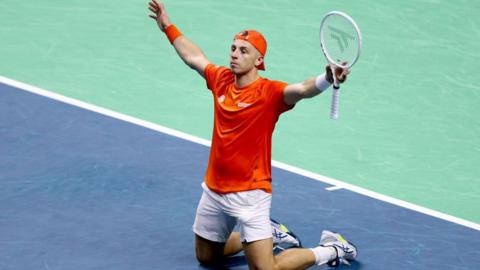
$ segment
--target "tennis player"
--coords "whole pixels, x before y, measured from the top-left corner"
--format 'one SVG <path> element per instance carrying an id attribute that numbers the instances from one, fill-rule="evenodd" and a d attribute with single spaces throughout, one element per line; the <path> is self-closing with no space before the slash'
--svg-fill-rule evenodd
<path id="1" fill-rule="evenodd" d="M 340 234 L 327 231 L 322 232 L 319 246 L 312 248 L 290 248 L 275 256 L 272 252 L 273 243 L 270 219 L 271 195 L 271 140 L 273 131 L 280 114 L 293 108 L 296 103 L 305 98 L 311 98 L 325 91 L 333 83 L 333 75 L 327 65 L 325 73 L 297 84 L 289 84 L 260 77 L 258 70 L 265 70 L 265 57 L 267 50 L 267 42 L 261 33 L 253 30 L 242 31 L 235 35 L 231 47 L 229 68 L 215 65 L 209 62 L 202 50 L 183 35 L 175 25 L 171 24 L 163 3 L 152 0 L 149 4 L 150 15 L 165 34 L 181 59 L 204 78 L 214 98 L 214 124 L 209 161 L 203 184 L 203 192 L 197 211 L 193 228 L 195 235 L 196 255 L 199 262 L 205 265 L 219 265 L 225 257 L 236 253 L 243 248 L 250 269 L 304 269 L 314 265 L 324 265 L 337 266 L 343 263 L 347 264 L 356 258 L 357 252 L 356 247 L 344 239 Z M 345 82 L 349 69 L 336 69 L 335 75 L 339 82 Z M 239 225 L 240 233 L 232 233 L 235 224 Z"/>

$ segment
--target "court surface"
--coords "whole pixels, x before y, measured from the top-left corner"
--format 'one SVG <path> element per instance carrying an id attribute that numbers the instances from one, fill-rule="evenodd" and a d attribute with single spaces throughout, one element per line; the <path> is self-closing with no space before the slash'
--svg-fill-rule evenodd
<path id="1" fill-rule="evenodd" d="M 201 191 L 200 185 L 208 155 L 208 147 L 194 143 L 123 121 L 1 84 L 0 89 L 0 172 L 0 270 L 38 269 L 202 269 L 195 260 L 191 227 Z M 322 229 L 339 230 L 359 247 L 359 260 L 347 269 L 444 269 L 473 270 L 480 266 L 480 240 L 478 231 L 367 197 L 344 189 L 327 191 L 328 185 L 284 170 L 274 168 L 272 216 L 286 224 L 300 236 L 306 246 L 316 246 Z M 241 254 L 228 262 L 226 269 L 248 269 Z"/>
<path id="2" fill-rule="evenodd" d="M 228 65 L 229 49 L 233 35 L 244 29 L 257 29 L 264 34 L 268 42 L 266 69 L 261 76 L 290 83 L 297 83 L 323 72 L 325 60 L 319 46 L 319 25 L 323 15 L 330 10 L 344 11 L 354 18 L 362 30 L 364 43 L 362 55 L 342 89 L 339 121 L 329 121 L 330 91 L 313 99 L 302 101 L 294 110 L 282 115 L 274 133 L 272 155 L 275 160 L 475 223 L 480 223 L 480 139 L 480 79 L 477 71 L 480 67 L 478 45 L 480 41 L 480 0 L 414 0 L 396 1 L 344 0 L 340 1 L 306 0 L 299 1 L 283 0 L 268 1 L 248 0 L 217 1 L 164 0 L 173 21 L 185 35 L 202 48 L 209 60 L 218 65 Z M 118 112 L 206 139 L 211 137 L 213 103 L 203 80 L 180 60 L 165 37 L 148 16 L 147 1 L 139 0 L 108 1 L 84 0 L 38 0 L 33 2 L 2 0 L 0 4 L 0 75 Z"/>
<path id="3" fill-rule="evenodd" d="M 362 29 L 364 45 L 362 54 L 342 89 L 339 121 L 329 121 L 330 92 L 298 104 L 295 109 L 281 116 L 274 134 L 272 147 L 274 187 L 273 217 L 287 224 L 309 245 L 316 245 L 322 229 L 339 230 L 360 247 L 359 260 L 351 269 L 479 269 L 480 225 L 480 94 L 480 52 L 480 0 L 416 0 L 394 1 L 347 0 L 337 1 L 311 0 L 266 0 L 218 1 L 164 0 L 171 19 L 187 37 L 199 45 L 213 63 L 227 66 L 229 49 L 233 35 L 243 29 L 256 29 L 264 34 L 268 42 L 265 77 L 293 84 L 319 74 L 326 63 L 319 47 L 318 30 L 322 15 L 331 10 L 344 11 L 354 18 Z M 180 60 L 167 40 L 147 14 L 147 1 L 39 0 L 33 2 L 1 0 L 0 8 L 0 269 L 199 269 L 193 254 L 191 225 L 207 160 L 213 120 L 212 100 L 203 80 Z M 14 88 L 32 90 L 31 86 L 49 90 L 36 92 L 46 96 L 62 95 L 61 102 Z M 246 269 L 241 256 L 231 261 L 231 269 Z"/>

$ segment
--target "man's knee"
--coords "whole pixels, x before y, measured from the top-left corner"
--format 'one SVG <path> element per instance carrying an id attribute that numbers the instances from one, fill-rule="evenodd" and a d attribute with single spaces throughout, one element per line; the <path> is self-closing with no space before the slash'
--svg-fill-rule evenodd
<path id="1" fill-rule="evenodd" d="M 209 254 L 207 254 L 200 252 L 197 249 L 196 255 L 197 261 L 201 264 L 206 266 L 210 266 L 218 264 L 214 257 Z"/>
<path id="2" fill-rule="evenodd" d="M 225 243 L 213 242 L 200 237 L 197 234 L 196 239 L 196 243 L 195 247 L 196 253 L 196 257 L 199 263 L 203 265 L 210 266 L 219 264 L 224 260 L 223 251 Z"/>
<path id="3" fill-rule="evenodd" d="M 210 250 L 200 249 L 202 248 L 196 248 L 196 255 L 197 261 L 201 264 L 205 266 L 214 266 L 222 264 L 224 260 L 224 255 L 220 252 L 213 252 Z"/>
<path id="4" fill-rule="evenodd" d="M 262 270 L 272 270 L 279 269 L 277 262 L 273 255 L 272 250 L 273 245 L 272 242 L 272 238 L 260 240 L 246 244 L 244 244 L 244 249 L 247 259 L 249 265 L 249 269 Z"/>
<path id="5" fill-rule="evenodd" d="M 272 260 L 258 261 L 250 261 L 249 265 L 249 269 L 252 270 L 279 270 L 281 269 L 280 265 L 277 264 L 276 261 Z"/>

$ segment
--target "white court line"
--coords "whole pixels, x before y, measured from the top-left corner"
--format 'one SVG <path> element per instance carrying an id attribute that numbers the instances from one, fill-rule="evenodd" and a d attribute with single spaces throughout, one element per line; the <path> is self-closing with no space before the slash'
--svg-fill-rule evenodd
<path id="1" fill-rule="evenodd" d="M 450 215 L 388 196 L 353 185 L 331 178 L 314 173 L 300 168 L 277 161 L 272 160 L 272 165 L 278 168 L 298 174 L 333 186 L 336 189 L 345 189 L 373 198 L 415 211 L 444 220 L 468 227 L 480 231 L 480 224 L 476 223 Z M 43 96 L 101 114 L 154 130 L 173 136 L 187 140 L 201 145 L 210 146 L 210 141 L 172 129 L 156 124 L 110 110 L 58 94 L 30 85 L 1 76 L 0 77 L 0 82 L 17 88 L 23 90 Z"/>
<path id="2" fill-rule="evenodd" d="M 326 188 L 324 188 L 328 191 L 333 191 L 343 189 L 343 187 L 337 186 L 331 186 Z"/>

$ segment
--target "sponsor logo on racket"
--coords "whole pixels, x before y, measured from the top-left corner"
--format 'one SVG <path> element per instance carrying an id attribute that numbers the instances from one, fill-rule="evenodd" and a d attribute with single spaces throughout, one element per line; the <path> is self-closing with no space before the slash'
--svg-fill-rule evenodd
<path id="1" fill-rule="evenodd" d="M 340 49 L 342 53 L 344 52 L 345 48 L 348 48 L 348 39 L 352 40 L 353 41 L 355 40 L 355 36 L 349 34 L 343 31 L 332 26 L 328 26 L 328 28 L 332 31 L 331 36 L 332 38 L 336 40 Z"/>

